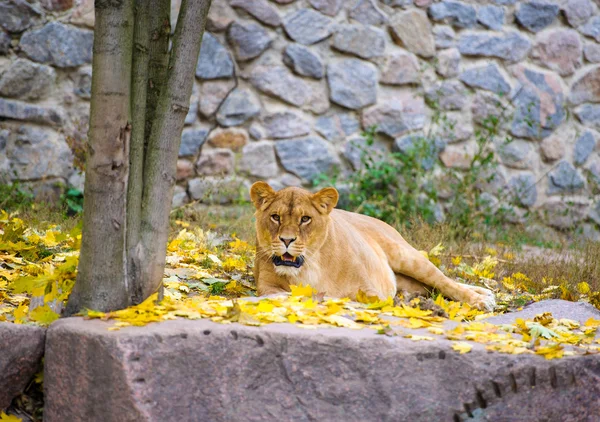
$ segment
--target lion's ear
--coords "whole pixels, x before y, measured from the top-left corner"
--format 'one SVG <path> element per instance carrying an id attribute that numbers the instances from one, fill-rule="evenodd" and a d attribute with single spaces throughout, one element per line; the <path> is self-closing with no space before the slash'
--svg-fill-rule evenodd
<path id="1" fill-rule="evenodd" d="M 336 205 L 339 199 L 339 195 L 336 189 L 331 187 L 329 187 L 321 190 L 313 195 L 312 196 L 312 200 L 315 205 L 319 211 L 329 214 Z"/>
<path id="2" fill-rule="evenodd" d="M 253 184 L 250 189 L 250 196 L 253 203 L 256 208 L 259 209 L 268 201 L 273 197 L 276 193 L 270 185 L 262 181 L 260 181 Z"/>

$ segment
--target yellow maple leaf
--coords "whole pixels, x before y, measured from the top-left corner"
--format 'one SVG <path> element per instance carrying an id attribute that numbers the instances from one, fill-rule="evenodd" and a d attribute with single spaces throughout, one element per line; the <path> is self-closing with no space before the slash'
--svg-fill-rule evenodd
<path id="1" fill-rule="evenodd" d="M 471 344 L 464 342 L 456 342 L 452 345 L 452 349 L 462 354 L 468 353 L 472 350 L 473 346 Z"/>
<path id="2" fill-rule="evenodd" d="M 315 292 L 311 286 L 309 285 L 304 285 L 301 284 L 297 285 L 290 285 L 291 295 L 292 296 L 309 297 L 313 298 L 312 297 Z"/>
<path id="3" fill-rule="evenodd" d="M 38 306 L 29 313 L 29 318 L 33 321 L 38 323 L 42 325 L 49 325 L 60 317 L 56 312 L 54 312 L 47 304 L 43 306 Z"/>
<path id="4" fill-rule="evenodd" d="M 592 319 L 594 318 L 589 318 L 585 323 L 584 325 L 587 327 L 597 328 L 600 327 L 600 320 Z"/>
<path id="5" fill-rule="evenodd" d="M 592 290 L 587 282 L 581 282 L 577 284 L 577 289 L 581 294 L 586 295 Z"/>
<path id="6" fill-rule="evenodd" d="M 9 415 L 4 412 L 1 412 L 0 415 L 0 422 L 22 422 L 22 419 L 18 417 L 13 415 Z"/>
<path id="7" fill-rule="evenodd" d="M 559 344 L 545 346 L 537 348 L 535 351 L 536 354 L 544 356 L 548 360 L 552 359 L 561 358 L 564 356 L 564 351 L 563 347 Z"/>
<path id="8" fill-rule="evenodd" d="M 434 339 L 433 337 L 416 335 L 410 334 L 408 334 L 403 337 L 408 338 L 414 341 L 433 341 Z"/>
<path id="9" fill-rule="evenodd" d="M 14 322 L 18 324 L 24 323 L 23 322 L 28 312 L 29 308 L 30 307 L 24 303 L 26 302 L 22 302 L 13 313 L 14 317 Z"/>
<path id="10" fill-rule="evenodd" d="M 370 296 L 360 289 L 359 289 L 357 294 L 356 296 L 356 300 L 357 302 L 366 304 L 375 303 L 379 301 L 380 300 L 378 296 L 374 295 L 375 296 Z"/>

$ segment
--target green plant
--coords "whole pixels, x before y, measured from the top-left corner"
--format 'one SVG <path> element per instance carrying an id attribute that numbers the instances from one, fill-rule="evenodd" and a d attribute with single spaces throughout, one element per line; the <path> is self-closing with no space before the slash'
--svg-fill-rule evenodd
<path id="1" fill-rule="evenodd" d="M 70 188 L 61 195 L 61 202 L 63 205 L 68 216 L 72 216 L 81 213 L 83 210 L 83 192 L 74 188 Z"/>
<path id="2" fill-rule="evenodd" d="M 32 193 L 20 185 L 18 181 L 15 181 L 11 183 L 0 183 L 0 209 L 3 209 L 7 211 L 16 211 L 31 207 L 34 198 Z"/>

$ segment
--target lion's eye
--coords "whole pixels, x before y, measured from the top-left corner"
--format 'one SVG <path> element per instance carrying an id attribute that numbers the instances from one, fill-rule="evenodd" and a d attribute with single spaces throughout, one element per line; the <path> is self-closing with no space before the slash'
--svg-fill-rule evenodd
<path id="1" fill-rule="evenodd" d="M 310 221 L 311 219 L 312 218 L 308 216 L 303 216 L 301 219 L 301 221 L 302 223 L 306 223 Z"/>
<path id="2" fill-rule="evenodd" d="M 272 220 L 276 222 L 279 222 L 280 220 L 280 216 L 276 214 L 272 214 L 271 217 Z"/>

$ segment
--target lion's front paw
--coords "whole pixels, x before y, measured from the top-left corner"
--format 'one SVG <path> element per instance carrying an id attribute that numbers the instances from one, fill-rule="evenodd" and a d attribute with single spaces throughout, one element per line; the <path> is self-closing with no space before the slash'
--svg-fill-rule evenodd
<path id="1" fill-rule="evenodd" d="M 487 311 L 490 312 L 494 310 L 496 303 L 494 293 L 490 290 L 485 288 L 459 283 L 471 290 L 471 294 L 472 293 L 467 301 L 471 306 L 483 311 Z"/>

